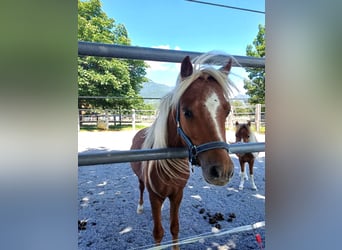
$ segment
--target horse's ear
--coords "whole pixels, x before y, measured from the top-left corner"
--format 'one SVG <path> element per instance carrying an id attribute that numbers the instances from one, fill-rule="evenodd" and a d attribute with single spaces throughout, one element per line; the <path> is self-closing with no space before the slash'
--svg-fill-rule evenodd
<path id="1" fill-rule="evenodd" d="M 235 126 L 238 126 L 239 125 L 238 121 L 236 121 Z"/>
<path id="2" fill-rule="evenodd" d="M 251 125 L 251 121 L 248 121 L 247 124 L 250 128 Z"/>
<path id="3" fill-rule="evenodd" d="M 232 66 L 232 60 L 230 57 L 229 60 L 226 65 L 220 68 L 220 71 L 225 72 L 227 75 L 230 71 Z"/>
<path id="4" fill-rule="evenodd" d="M 183 60 L 181 64 L 181 77 L 184 78 L 190 76 L 193 72 L 193 67 L 189 56 L 186 56 Z"/>

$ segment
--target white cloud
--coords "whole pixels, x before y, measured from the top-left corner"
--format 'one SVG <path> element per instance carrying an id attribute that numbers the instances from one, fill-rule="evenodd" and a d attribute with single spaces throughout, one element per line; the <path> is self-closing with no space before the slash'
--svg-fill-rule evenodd
<path id="1" fill-rule="evenodd" d="M 176 50 L 180 50 L 182 49 L 178 46 L 177 45 L 173 48 L 172 49 L 170 45 L 158 45 L 156 46 L 152 46 L 152 48 L 166 49 L 170 50 L 171 49 Z"/>
<path id="2" fill-rule="evenodd" d="M 147 63 L 149 66 L 149 68 L 147 68 L 147 72 L 156 71 L 164 71 L 169 70 L 169 65 L 167 64 L 170 64 L 165 62 L 149 61 L 144 62 Z"/>
<path id="3" fill-rule="evenodd" d="M 150 66 L 147 70 L 147 73 L 158 71 L 167 71 L 178 72 L 180 68 L 180 64 L 178 63 L 159 62 L 157 61 L 146 61 L 146 63 Z M 155 46 L 151 46 L 154 48 L 165 49 L 172 49 L 170 45 L 159 45 Z M 180 50 L 182 49 L 178 46 L 175 46 L 174 50 Z"/>
<path id="4" fill-rule="evenodd" d="M 152 48 L 166 49 L 170 49 L 170 45 L 159 45 L 155 46 L 152 46 Z"/>

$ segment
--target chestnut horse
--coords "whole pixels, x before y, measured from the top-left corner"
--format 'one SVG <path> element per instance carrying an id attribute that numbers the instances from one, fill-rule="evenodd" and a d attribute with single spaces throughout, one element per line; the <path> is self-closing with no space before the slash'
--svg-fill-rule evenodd
<path id="1" fill-rule="evenodd" d="M 137 213 L 143 213 L 143 194 L 145 186 L 148 189 L 154 224 L 153 235 L 156 246 L 160 244 L 165 233 L 161 221 L 161 207 L 167 197 L 170 202 L 170 229 L 174 243 L 178 243 L 179 223 L 179 209 L 183 195 L 183 190 L 190 175 L 189 162 L 202 168 L 203 177 L 208 183 L 223 186 L 233 177 L 234 165 L 227 151 L 225 121 L 231 109 L 228 98 L 231 92 L 232 84 L 228 77 L 232 64 L 232 57 L 222 57 L 210 53 L 197 57 L 192 63 L 188 55 L 183 60 L 175 88 L 161 100 L 158 115 L 151 127 L 138 131 L 133 140 L 132 149 L 142 149 L 176 147 L 189 147 L 189 159 L 171 159 L 137 162 L 131 162 L 132 169 L 139 178 L 140 198 L 138 205 Z M 209 64 L 217 58 L 221 60 L 222 67 L 218 69 Z M 179 249 L 178 245 L 174 245 L 173 249 Z"/>
<path id="2" fill-rule="evenodd" d="M 245 163 L 248 163 L 249 167 L 249 173 L 251 186 L 253 190 L 257 190 L 257 188 L 255 184 L 254 179 L 253 171 L 254 161 L 258 153 L 245 153 L 243 154 L 237 154 L 238 158 L 239 158 L 240 168 L 240 180 L 239 189 L 243 191 L 245 178 L 247 181 L 248 179 L 247 174 L 245 171 Z M 257 142 L 256 138 L 250 127 L 251 126 L 251 122 L 249 121 L 245 124 L 240 124 L 237 122 L 235 123 L 236 129 L 235 138 L 236 136 L 236 143 L 243 142 L 241 143 Z"/>

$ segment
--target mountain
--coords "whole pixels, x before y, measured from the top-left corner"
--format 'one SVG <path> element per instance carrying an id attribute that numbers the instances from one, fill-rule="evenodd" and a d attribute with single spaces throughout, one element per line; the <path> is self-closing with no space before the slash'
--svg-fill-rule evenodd
<path id="1" fill-rule="evenodd" d="M 140 95 L 144 98 L 161 98 L 173 89 L 173 87 L 158 83 L 157 83 L 150 81 L 151 82 L 147 82 L 143 83 L 143 86 L 141 90 L 140 91 Z"/>
<path id="2" fill-rule="evenodd" d="M 157 83 L 152 81 L 148 82 L 143 83 L 143 87 L 140 91 L 140 95 L 144 98 L 161 98 L 171 91 L 174 87 L 169 86 L 164 84 Z M 233 97 L 232 100 L 239 100 L 243 102 L 247 102 L 249 98 L 249 96 L 245 94 L 240 93 Z M 154 106 L 158 107 L 159 101 L 160 100 L 153 100 L 145 99 L 144 103 L 148 104 L 152 104 Z"/>

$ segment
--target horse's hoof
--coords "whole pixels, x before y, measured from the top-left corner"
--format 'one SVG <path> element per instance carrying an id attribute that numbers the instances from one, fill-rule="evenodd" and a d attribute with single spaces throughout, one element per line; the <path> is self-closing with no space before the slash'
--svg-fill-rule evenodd
<path id="1" fill-rule="evenodd" d="M 143 213 L 143 205 L 138 205 L 137 210 L 137 214 L 139 214 Z"/>
<path id="2" fill-rule="evenodd" d="M 251 186 L 252 191 L 253 190 L 257 190 L 257 188 L 255 184 L 253 183 Z"/>

